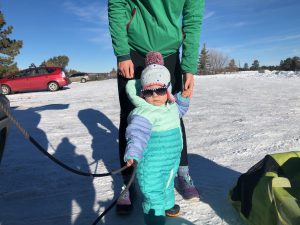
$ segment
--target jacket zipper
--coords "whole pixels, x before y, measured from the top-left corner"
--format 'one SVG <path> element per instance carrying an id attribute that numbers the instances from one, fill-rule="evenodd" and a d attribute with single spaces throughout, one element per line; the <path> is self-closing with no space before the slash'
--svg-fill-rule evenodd
<path id="1" fill-rule="evenodd" d="M 134 17 L 136 12 L 136 8 L 135 7 L 132 11 L 131 15 L 131 19 L 130 20 L 127 24 L 126 27 L 127 32 L 129 28 L 132 21 Z"/>

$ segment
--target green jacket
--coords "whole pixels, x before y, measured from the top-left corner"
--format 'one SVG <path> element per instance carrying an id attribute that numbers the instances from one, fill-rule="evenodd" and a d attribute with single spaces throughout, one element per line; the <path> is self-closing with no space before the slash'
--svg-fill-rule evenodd
<path id="1" fill-rule="evenodd" d="M 109 25 L 114 51 L 119 62 L 130 58 L 130 48 L 145 54 L 150 51 L 158 51 L 165 57 L 178 51 L 182 44 L 182 54 L 181 67 L 183 72 L 188 72 L 196 74 L 197 70 L 198 51 L 199 47 L 200 31 L 202 20 L 204 5 L 204 0 L 109 0 L 108 7 Z"/>

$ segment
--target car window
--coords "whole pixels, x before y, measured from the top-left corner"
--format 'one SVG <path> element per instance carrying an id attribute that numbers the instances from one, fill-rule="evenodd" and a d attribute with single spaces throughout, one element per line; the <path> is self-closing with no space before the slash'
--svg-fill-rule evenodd
<path id="1" fill-rule="evenodd" d="M 22 72 L 18 72 L 13 75 L 15 77 L 22 77 L 24 72 L 25 71 L 20 71 Z"/>
<path id="2" fill-rule="evenodd" d="M 30 76 L 35 76 L 39 75 L 38 72 L 38 70 L 36 69 L 33 69 L 29 70 L 29 71 L 27 75 Z"/>
<path id="3" fill-rule="evenodd" d="M 49 73 L 53 73 L 55 70 L 56 69 L 50 68 L 45 68 L 48 72 Z"/>
<path id="4" fill-rule="evenodd" d="M 32 69 L 26 69 L 28 70 L 24 70 L 19 72 L 15 74 L 15 77 L 19 78 L 29 76 L 32 74 Z"/>
<path id="5" fill-rule="evenodd" d="M 74 74 L 70 77 L 79 77 L 84 75 L 84 73 L 76 73 L 78 74 Z"/>
<path id="6" fill-rule="evenodd" d="M 55 69 L 51 68 L 43 67 L 39 67 L 41 68 L 37 68 L 36 71 L 36 75 L 42 75 L 49 74 L 55 71 Z"/>
<path id="7" fill-rule="evenodd" d="M 48 69 L 50 68 L 38 68 L 37 70 L 37 74 L 40 75 L 44 74 L 48 74 L 49 73 Z"/>

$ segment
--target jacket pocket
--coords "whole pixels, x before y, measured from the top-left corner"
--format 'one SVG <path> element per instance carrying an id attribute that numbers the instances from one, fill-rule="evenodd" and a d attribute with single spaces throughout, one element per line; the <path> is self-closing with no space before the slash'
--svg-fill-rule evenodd
<path id="1" fill-rule="evenodd" d="M 134 8 L 131 13 L 131 18 L 129 22 L 128 22 L 126 26 L 126 27 L 127 32 L 133 19 L 136 13 L 136 8 Z"/>

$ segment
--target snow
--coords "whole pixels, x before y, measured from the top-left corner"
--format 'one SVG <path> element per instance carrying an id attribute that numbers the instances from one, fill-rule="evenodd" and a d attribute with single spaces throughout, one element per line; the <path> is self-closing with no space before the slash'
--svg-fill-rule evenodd
<path id="1" fill-rule="evenodd" d="M 265 73 L 247 72 L 225 75 L 195 77 L 196 86 L 190 109 L 185 118 L 188 146 L 190 170 L 195 183 L 201 194 L 201 202 L 189 202 L 184 200 L 176 193 L 176 201 L 181 207 L 181 217 L 176 219 L 167 218 L 167 224 L 223 225 L 228 224 L 237 225 L 244 224 L 237 213 L 228 202 L 228 192 L 234 185 L 239 175 L 247 170 L 267 154 L 300 149 L 300 74 L 293 72 L 279 72 L 265 71 Z M 119 168 L 118 149 L 118 134 L 119 110 L 116 79 L 83 83 L 72 83 L 68 88 L 52 93 L 46 91 L 9 95 L 13 115 L 30 134 L 34 138 L 53 155 L 70 166 L 81 170 L 100 173 Z M 120 175 L 93 179 L 72 174 L 56 165 L 38 151 L 29 141 L 25 139 L 16 127 L 12 126 L 0 168 L 0 225 L 90 225 L 120 192 L 122 184 Z M 116 225 L 143 225 L 140 193 L 134 203 L 134 211 L 130 216 L 124 217 L 117 216 L 114 209 L 109 212 L 99 224 Z"/>

